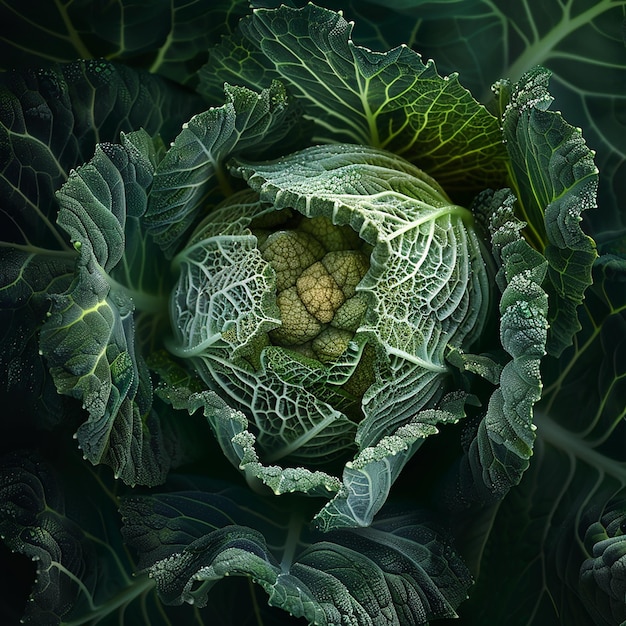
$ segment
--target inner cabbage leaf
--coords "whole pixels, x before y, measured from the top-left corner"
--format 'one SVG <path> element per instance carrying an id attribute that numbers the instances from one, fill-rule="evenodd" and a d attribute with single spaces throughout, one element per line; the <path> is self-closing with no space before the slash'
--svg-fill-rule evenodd
<path id="1" fill-rule="evenodd" d="M 257 441 L 269 461 L 288 457 L 290 463 L 309 465 L 325 463 L 355 444 L 361 449 L 372 446 L 413 419 L 422 408 L 434 406 L 443 393 L 448 372 L 445 356 L 448 346 L 466 347 L 480 330 L 488 302 L 488 276 L 470 211 L 454 204 L 436 182 L 413 165 L 385 151 L 362 146 L 343 144 L 313 147 L 264 164 L 238 163 L 233 172 L 244 177 L 260 199 L 255 203 L 248 192 L 208 215 L 192 236 L 190 243 L 175 259 L 181 270 L 172 298 L 175 340 L 170 347 L 177 356 L 190 357 L 210 389 L 228 396 L 228 401 L 248 416 L 257 435 Z M 260 254 L 252 221 L 287 211 L 311 220 L 324 218 L 338 228 L 349 227 L 371 251 L 369 268 L 356 288 L 368 304 L 361 323 L 344 352 L 330 364 L 271 343 L 270 328 L 283 324 L 276 303 L 273 270 Z M 360 393 L 344 386 L 357 375 L 369 380 Z"/>

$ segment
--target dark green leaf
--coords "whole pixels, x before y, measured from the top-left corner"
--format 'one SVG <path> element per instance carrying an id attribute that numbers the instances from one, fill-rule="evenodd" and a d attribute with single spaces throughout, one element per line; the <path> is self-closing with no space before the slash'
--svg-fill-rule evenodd
<path id="1" fill-rule="evenodd" d="M 50 308 L 49 296 L 64 292 L 71 282 L 76 258 L 75 252 L 66 251 L 36 253 L 34 247 L 29 250 L 10 247 L 0 247 L 0 319 L 3 330 L 0 339 L 0 370 L 4 375 L 6 382 L 7 402 L 14 407 L 15 412 L 7 426 L 5 445 L 13 443 L 9 434 L 29 431 L 28 436 L 32 436 L 32 426 L 49 428 L 68 417 L 64 413 L 71 413 L 70 407 L 58 394 L 43 360 L 39 356 L 39 340 L 38 333 Z M 28 427 L 18 416 L 23 416 L 27 421 Z"/>
<path id="2" fill-rule="evenodd" d="M 435 178 L 450 195 L 467 200 L 488 185 L 499 185 L 505 178 L 505 157 L 498 123 L 458 82 L 456 73 L 444 78 L 438 75 L 432 61 L 424 64 L 419 56 L 404 45 L 380 54 L 356 45 L 351 38 L 352 26 L 339 14 L 310 4 L 299 10 L 283 7 L 276 10 L 257 9 L 251 18 L 242 21 L 241 28 L 245 37 L 225 42 L 224 46 L 213 53 L 210 62 L 201 72 L 201 83 L 206 91 L 214 91 L 210 84 L 216 79 L 255 85 L 264 84 L 271 76 L 280 76 L 301 100 L 307 114 L 316 124 L 316 142 L 347 142 L 385 148 L 416 164 Z"/>
<path id="3" fill-rule="evenodd" d="M 521 237 L 522 224 L 513 215 L 515 197 L 506 189 L 496 193 L 488 192 L 483 193 L 479 201 L 489 205 L 492 215 L 490 225 L 493 249 L 499 268 L 496 280 L 502 291 L 499 305 L 500 319 L 500 338 L 503 348 L 511 357 L 499 374 L 499 386 L 492 394 L 486 411 L 467 447 L 466 454 L 462 459 L 458 482 L 454 488 L 456 502 L 489 502 L 503 498 L 513 485 L 517 485 L 530 463 L 535 437 L 534 406 L 541 396 L 540 362 L 545 353 L 547 329 L 547 296 L 541 287 L 546 273 L 546 260 Z"/>
<path id="4" fill-rule="evenodd" d="M 592 522 L 587 529 L 584 537 L 588 558 L 583 562 L 580 572 L 580 584 L 581 594 L 598 623 L 602 618 L 608 623 L 626 623 L 626 581 L 623 574 L 626 560 L 626 494 L 622 494 L 621 499 L 612 500 Z"/>
<path id="5" fill-rule="evenodd" d="M 259 609 L 248 585 L 223 585 L 219 596 L 214 597 L 211 607 L 201 610 L 196 607 L 165 607 L 157 597 L 154 582 L 147 576 L 134 574 L 136 566 L 131 559 L 120 532 L 119 501 L 115 491 L 118 486 L 104 473 L 92 469 L 63 444 L 58 445 L 55 454 L 64 456 L 62 466 L 29 452 L 10 453 L 0 458 L 0 534 L 7 548 L 34 562 L 34 580 L 15 581 L 33 585 L 21 623 L 37 626 L 68 624 L 101 624 L 105 626 L 162 626 L 170 624 L 209 624 L 213 626 L 258 626 Z M 294 624 L 282 620 L 283 612 L 262 610 L 268 624 Z M 22 572 L 16 569 L 4 574 L 14 579 L 23 579 Z M 14 624 L 3 611 L 3 624 Z M 5 582 L 3 592 L 10 588 Z M 3 568 L 10 564 L 3 560 Z"/>
<path id="6" fill-rule="evenodd" d="M 149 74 L 103 61 L 80 61 L 63 65 L 55 65 L 46 69 L 0 74 L 0 191 L 3 201 L 1 212 L 3 240 L 25 242 L 48 247 L 67 249 L 65 238 L 54 226 L 57 208 L 54 193 L 66 180 L 71 169 L 80 165 L 90 158 L 97 142 L 117 141 L 121 132 L 129 132 L 143 127 L 151 136 L 161 132 L 166 141 L 171 138 L 176 128 L 198 108 L 198 99 Z"/>
<path id="7" fill-rule="evenodd" d="M 549 358 L 544 363 L 545 390 L 535 414 L 537 440 L 532 461 L 521 481 L 493 511 L 484 526 L 474 526 L 468 521 L 468 536 L 481 536 L 479 557 L 481 572 L 475 591 L 461 613 L 470 624 L 506 623 L 515 626 L 586 626 L 590 624 L 609 626 L 623 623 L 626 618 L 623 533 L 624 499 L 626 492 L 626 403 L 626 263 L 617 256 L 601 256 L 594 269 L 594 281 L 580 310 L 582 329 L 559 359 Z M 494 595 L 493 584 L 498 580 L 498 594 Z"/>
<path id="8" fill-rule="evenodd" d="M 171 461 L 165 451 L 161 425 L 152 407 L 152 387 L 147 368 L 140 353 L 136 352 L 134 309 L 156 316 L 167 311 L 167 293 L 142 291 L 142 283 L 134 280 L 159 258 L 146 247 L 147 260 L 137 253 L 144 241 L 139 221 L 147 206 L 147 188 L 152 182 L 153 170 L 149 155 L 142 155 L 138 148 L 149 143 L 144 132 L 139 132 L 145 140 L 122 137 L 123 144 L 100 144 L 92 160 L 72 173 L 58 195 L 61 206 L 58 223 L 68 234 L 79 253 L 74 280 L 66 292 L 52 296 L 51 314 L 42 329 L 40 344 L 59 392 L 81 399 L 90 416 L 77 432 L 78 443 L 92 463 L 108 463 L 126 483 L 156 484 L 162 482 Z M 167 269 L 157 267 L 152 270 L 157 276 L 166 274 Z"/>
<path id="9" fill-rule="evenodd" d="M 0 21 L 3 27 L 3 35 L 0 39 L 1 68 L 44 67 L 54 63 L 103 57 L 112 60 L 124 60 L 182 83 L 187 81 L 205 58 L 208 47 L 219 41 L 220 36 L 229 32 L 248 8 L 246 0 L 169 0 L 165 1 L 141 0 L 117 0 L 98 4 L 85 0 L 44 3 L 26 3 L 13 0 L 3 0 L 0 4 Z"/>
<path id="10" fill-rule="evenodd" d="M 58 474 L 42 459 L 33 454 L 10 454 L 0 460 L 0 534 L 9 548 L 30 558 L 36 563 L 37 572 L 30 600 L 21 622 L 37 626 L 76 622 L 83 623 L 111 614 L 123 619 L 125 607 L 135 599 L 145 599 L 155 584 L 147 577 L 132 577 L 133 565 L 125 554 L 118 528 L 117 503 L 112 493 L 105 491 L 96 478 L 83 468 L 78 460 L 70 457 L 69 465 L 75 472 L 70 482 L 63 482 Z M 126 619 L 133 623 L 129 614 Z"/>
<path id="11" fill-rule="evenodd" d="M 600 180 L 600 204 L 604 209 L 587 216 L 593 226 L 593 235 L 626 224 L 621 208 L 626 204 L 625 168 L 626 138 L 626 120 L 623 114 L 626 95 L 623 84 L 626 62 L 624 50 L 624 0 L 575 0 L 571 2 L 511 2 L 507 0 L 478 0 L 470 3 L 452 0 L 367 0 L 391 13 L 397 10 L 403 26 L 392 31 L 415 30 L 413 47 L 427 58 L 434 58 L 442 72 L 459 72 L 463 83 L 484 103 L 492 98 L 491 85 L 502 78 L 518 81 L 525 72 L 540 64 L 553 73 L 552 89 L 560 110 L 570 123 L 581 128 L 590 147 L 597 151 L 596 162 L 603 175 Z"/>
<path id="12" fill-rule="evenodd" d="M 549 72 L 539 68 L 527 74 L 513 87 L 509 101 L 503 111 L 503 131 L 512 166 L 511 173 L 518 201 L 518 213 L 527 223 L 526 237 L 548 260 L 548 280 L 545 287 L 549 297 L 549 321 L 548 352 L 558 356 L 571 342 L 573 336 L 580 327 L 576 310 L 582 301 L 585 289 L 591 282 L 591 267 L 597 255 L 594 241 L 581 230 L 582 211 L 596 207 L 598 172 L 592 153 L 584 142 L 580 131 L 567 124 L 560 113 L 547 110 L 552 100 L 547 88 Z"/>
<path id="13" fill-rule="evenodd" d="M 321 534 L 307 530 L 302 517 L 293 506 L 283 510 L 272 501 L 250 496 L 249 492 L 234 489 L 215 491 L 215 487 L 205 486 L 202 491 L 184 491 L 124 499 L 122 510 L 125 539 L 140 553 L 140 568 L 155 578 L 161 597 L 168 603 L 188 602 L 203 607 L 214 595 L 207 596 L 215 584 L 226 576 L 248 576 L 268 593 L 270 604 L 282 608 L 295 616 L 304 616 L 311 624 L 392 625 L 421 624 L 437 617 L 454 616 L 454 609 L 465 596 L 470 580 L 464 567 L 445 540 L 414 516 L 396 514 L 390 511 L 380 517 L 370 528 Z"/>

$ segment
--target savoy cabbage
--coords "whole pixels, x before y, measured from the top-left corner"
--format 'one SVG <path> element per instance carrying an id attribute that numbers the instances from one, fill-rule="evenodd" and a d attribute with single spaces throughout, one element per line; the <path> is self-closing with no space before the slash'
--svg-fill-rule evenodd
<path id="1" fill-rule="evenodd" d="M 59 624 L 291 624 L 412 625 L 453 618 L 460 624 L 626 624 L 626 284 L 623 171 L 624 41 L 619 26 L 626 8 L 622 0 L 531 3 L 426 1 L 204 2 L 19 3 L 1 0 L 0 106 L 0 289 L 2 397 L 5 407 L 0 465 L 0 531 L 5 569 L 19 573 L 3 588 L 2 623 Z"/>

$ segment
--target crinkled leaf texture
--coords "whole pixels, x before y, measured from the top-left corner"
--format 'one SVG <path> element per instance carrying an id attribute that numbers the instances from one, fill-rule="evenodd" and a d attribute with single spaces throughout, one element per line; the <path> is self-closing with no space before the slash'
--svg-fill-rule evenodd
<path id="1" fill-rule="evenodd" d="M 90 466 L 79 458 L 70 441 L 57 441 L 56 454 L 63 454 L 63 465 L 45 459 L 33 451 L 22 450 L 0 456 L 0 536 L 8 549 L 34 562 L 34 576 L 30 597 L 21 616 L 22 623 L 34 626 L 54 626 L 62 624 L 109 624 L 119 626 L 161 626 L 165 624 L 254 624 L 260 617 L 268 624 L 283 624 L 281 611 L 257 607 L 246 585 L 223 585 L 222 593 L 213 597 L 211 605 L 202 610 L 187 606 L 165 606 L 157 596 L 154 582 L 146 575 L 135 575 L 136 564 L 132 561 L 120 531 L 119 501 L 116 492 L 120 485 L 111 480 L 110 473 Z M 21 581 L 22 571 L 4 571 Z M 12 624 L 5 612 L 2 604 L 3 624 Z"/>
<path id="2" fill-rule="evenodd" d="M 502 292 L 499 305 L 500 319 L 500 338 L 502 346 L 510 358 L 499 372 L 498 386 L 491 396 L 485 413 L 476 430 L 468 440 L 454 492 L 453 501 L 460 503 L 496 501 L 504 497 L 511 487 L 518 484 L 529 465 L 535 439 L 534 406 L 541 396 L 540 360 L 544 357 L 548 325 L 547 318 L 548 298 L 542 287 L 546 272 L 546 259 L 528 244 L 521 234 L 524 224 L 514 217 L 515 196 L 508 189 L 497 192 L 486 191 L 478 198 L 475 208 L 491 216 L 492 249 L 499 265 L 496 281 Z"/>
<path id="3" fill-rule="evenodd" d="M 58 208 L 54 194 L 67 179 L 71 169 L 83 164 L 92 157 L 96 142 L 117 142 L 121 132 L 130 132 L 142 128 L 151 135 L 160 134 L 169 142 L 180 125 L 201 107 L 199 98 L 153 75 L 102 60 L 83 60 L 61 65 L 56 64 L 44 69 L 5 72 L 0 77 L 0 192 L 2 196 L 2 239 L 22 243 L 26 235 L 29 244 L 64 249 L 68 248 L 63 235 L 53 224 Z"/>
<path id="4" fill-rule="evenodd" d="M 595 243 L 581 228 L 582 211 L 595 206 L 598 173 L 592 153 L 583 141 L 580 131 L 567 124 L 559 113 L 547 110 L 552 100 L 547 90 L 548 71 L 538 68 L 524 75 L 513 87 L 505 81 L 498 86 L 503 108 L 503 131 L 511 161 L 511 174 L 515 195 L 504 190 L 495 194 L 482 193 L 476 204 L 476 210 L 491 217 L 492 246 L 501 266 L 498 283 L 502 291 L 500 331 L 502 345 L 512 358 L 500 375 L 500 388 L 493 394 L 486 414 L 469 444 L 456 490 L 459 501 L 500 499 L 520 480 L 529 463 L 535 437 L 532 406 L 540 399 L 542 390 L 539 364 L 546 351 L 557 356 L 570 344 L 580 326 L 576 313 L 587 287 L 592 283 L 591 268 L 597 256 Z M 516 226 L 511 220 L 514 212 L 526 220 Z"/>
<path id="5" fill-rule="evenodd" d="M 117 501 L 103 489 L 97 478 L 70 453 L 65 457 L 67 474 L 63 478 L 45 461 L 36 454 L 23 451 L 0 457 L 0 533 L 8 548 L 33 560 L 36 565 L 35 581 L 21 623 L 36 626 L 87 622 L 112 616 L 122 624 L 142 620 L 140 605 L 152 604 L 148 598 L 155 584 L 146 576 L 132 577 L 133 565 L 125 553 L 118 526 Z"/>
<path id="6" fill-rule="evenodd" d="M 208 420 L 215 436 L 227 458 L 235 466 L 242 470 L 251 486 L 261 483 L 267 486 L 277 495 L 296 492 L 313 496 L 330 497 L 339 491 L 340 483 L 338 479 L 322 471 L 313 471 L 303 468 L 285 468 L 275 465 L 265 465 L 261 463 L 255 449 L 256 437 L 249 430 L 249 422 L 244 414 L 232 408 L 217 393 L 204 391 L 192 392 L 181 385 L 170 385 L 163 379 L 156 392 L 176 409 L 187 409 L 191 414 L 200 409 Z"/>
<path id="7" fill-rule="evenodd" d="M 100 144 L 90 162 L 74 171 L 57 195 L 61 206 L 57 222 L 68 234 L 78 254 L 73 282 L 64 293 L 51 295 L 52 306 L 49 316 L 41 330 L 40 345 L 59 392 L 80 399 L 90 416 L 80 427 L 76 435 L 85 456 L 93 463 L 106 463 L 128 484 L 157 484 L 164 480 L 170 462 L 158 417 L 152 408 L 152 386 L 143 357 L 136 350 L 134 311 L 136 307 L 154 314 L 166 309 L 166 301 L 158 291 L 152 291 L 140 282 L 143 271 L 150 279 L 164 275 L 164 269 L 158 266 L 156 250 L 145 237 L 140 221 L 147 204 L 147 189 L 151 182 L 156 158 L 154 143 L 144 131 L 138 131 L 130 135 L 122 135 L 122 144 Z"/>
<path id="8" fill-rule="evenodd" d="M 438 184 L 409 163 L 389 153 L 360 145 L 316 146 L 272 162 L 239 165 L 237 169 L 260 196 L 260 201 L 249 193 L 233 198 L 205 218 L 175 261 L 181 275 L 172 297 L 175 340 L 169 347 L 177 356 L 190 359 L 209 388 L 233 404 L 220 406 L 212 395 L 188 405 L 191 411 L 204 403 L 207 416 L 232 462 L 280 492 L 298 489 L 311 493 L 310 475 L 321 477 L 322 493 L 336 492 L 338 483 L 326 474 L 297 469 L 299 483 L 278 475 L 279 467 L 264 468 L 258 463 L 287 459 L 290 465 L 327 468 L 332 457 L 345 459 L 358 445 L 358 455 L 343 470 L 343 485 L 333 504 L 325 508 L 317 522 L 323 527 L 369 524 L 382 505 L 400 470 L 426 436 L 437 432 L 435 424 L 458 421 L 463 415 L 463 400 L 442 398 L 449 371 L 444 356 L 449 346 L 468 346 L 480 331 L 488 301 L 488 277 L 470 211 L 451 203 Z M 251 220 L 283 209 L 295 210 L 308 218 L 325 217 L 338 226 L 350 226 L 372 249 L 370 268 L 357 288 L 371 304 L 359 329 L 343 354 L 328 366 L 277 346 L 267 346 L 267 331 L 281 324 L 276 306 L 273 272 L 256 247 L 257 239 L 248 228 Z M 361 401 L 362 420 L 355 425 L 340 386 L 350 379 L 364 355 L 365 344 L 376 356 L 371 365 L 376 376 Z"/>
<path id="9" fill-rule="evenodd" d="M 584 141 L 581 131 L 568 124 L 559 113 L 547 110 L 553 99 L 547 89 L 550 73 L 543 68 L 537 68 L 525 74 L 513 87 L 505 81 L 499 83 L 499 96 L 501 100 L 503 132 L 511 162 L 511 176 L 518 202 L 517 213 L 527 224 L 525 236 L 548 260 L 547 280 L 544 287 L 549 297 L 549 318 L 550 326 L 547 345 L 548 352 L 557 356 L 572 342 L 572 337 L 580 328 L 576 310 L 582 302 L 585 290 L 592 283 L 591 268 L 597 256 L 595 243 L 581 228 L 582 212 L 595 207 L 598 184 L 598 170 L 594 162 L 594 155 Z"/>
<path id="10" fill-rule="evenodd" d="M 174 385 L 168 383 L 166 374 L 161 367 L 162 381 L 156 392 L 176 409 L 187 409 L 191 414 L 201 408 L 222 450 L 229 461 L 243 472 L 250 487 L 265 494 L 269 493 L 267 487 L 276 495 L 296 493 L 331 499 L 315 516 L 314 523 L 319 530 L 326 531 L 340 528 L 369 526 L 385 503 L 393 483 L 424 438 L 438 432 L 436 425 L 458 422 L 462 415 L 463 400 L 458 397 L 447 398 L 443 405 L 447 409 L 423 410 L 413 420 L 382 439 L 375 445 L 363 449 L 343 469 L 342 480 L 326 471 L 308 469 L 304 467 L 286 467 L 262 462 L 257 451 L 256 436 L 251 432 L 248 419 L 243 413 L 232 408 L 216 392 L 192 391 L 180 384 Z"/>
<path id="11" fill-rule="evenodd" d="M 626 566 L 626 500 L 622 492 L 622 498 L 611 500 L 600 515 L 595 514 L 596 519 L 592 518 L 584 536 L 585 546 L 588 556 L 582 564 L 580 570 L 580 585 L 581 595 L 594 608 L 589 612 L 595 614 L 597 622 L 602 618 L 608 622 L 613 621 L 624 623 L 626 619 L 626 578 L 623 573 Z"/>
<path id="12" fill-rule="evenodd" d="M 222 90 L 226 96 L 226 103 L 219 107 L 213 107 L 193 117 L 186 123 L 165 156 L 157 165 L 145 220 L 155 239 L 168 257 L 172 256 L 199 215 L 232 193 L 224 162 L 233 155 L 242 154 L 260 156 L 275 144 L 282 141 L 298 121 L 299 109 L 288 96 L 283 85 L 276 81 L 259 92 L 245 88 L 224 84 Z"/>
<path id="13" fill-rule="evenodd" d="M 315 124 L 315 142 L 346 142 L 383 148 L 399 155 L 428 172 L 453 196 L 466 201 L 489 185 L 498 185 L 505 179 L 506 157 L 497 120 L 458 83 L 456 73 L 444 78 L 438 75 L 433 62 L 423 63 L 419 55 L 404 45 L 385 52 L 375 52 L 354 44 L 351 37 L 352 25 L 339 13 L 310 4 L 299 10 L 283 6 L 276 9 L 258 9 L 240 23 L 241 34 L 227 39 L 211 53 L 209 62 L 200 72 L 200 90 L 213 99 L 220 93 L 220 86 L 224 81 L 256 87 L 267 87 L 271 78 L 280 78 L 302 103 L 306 114 Z"/>
<path id="14" fill-rule="evenodd" d="M 466 536 L 460 540 L 468 549 L 464 554 L 471 569 L 480 568 L 481 574 L 467 604 L 462 607 L 461 614 L 469 624 L 505 623 L 517 626 L 613 626 L 626 621 L 626 545 L 625 538 L 626 456 L 624 442 L 626 438 L 626 263 L 623 257 L 603 254 L 595 264 L 592 284 L 580 310 L 581 331 L 575 336 L 573 345 L 558 358 L 546 358 L 543 362 L 544 393 L 535 410 L 536 438 L 532 462 L 519 483 L 498 505 L 479 514 L 474 510 L 464 519 Z M 492 594 L 497 580 L 498 595 Z"/>
<path id="15" fill-rule="evenodd" d="M 233 488 L 217 490 L 209 485 L 193 491 L 182 491 L 124 498 L 122 506 L 124 539 L 139 552 L 139 568 L 155 580 L 161 597 L 166 603 L 179 604 L 187 602 L 201 607 L 212 600 L 208 593 L 225 576 L 248 576 L 268 593 L 268 603 L 317 625 L 346 624 L 353 626 L 424 624 L 431 619 L 455 616 L 455 609 L 466 596 L 471 579 L 451 546 L 416 515 L 394 510 L 384 511 L 370 528 L 337 531 L 325 534 L 309 530 L 295 507 L 280 508 L 280 501 L 252 496 L 249 491 Z"/>
<path id="16" fill-rule="evenodd" d="M 377 441 L 441 394 L 441 383 L 447 375 L 444 352 L 449 345 L 469 345 L 480 332 L 489 297 L 488 276 L 470 211 L 452 203 L 434 180 L 396 155 L 364 146 L 340 145 L 313 147 L 270 163 L 258 164 L 243 163 L 237 169 L 260 195 L 260 199 L 277 209 L 291 208 L 308 217 L 324 216 L 337 225 L 348 225 L 372 248 L 370 268 L 356 289 L 366 297 L 369 304 L 363 323 L 354 336 L 365 336 L 386 356 L 376 362 L 376 382 L 367 390 L 363 399 L 364 418 L 357 427 L 356 442 L 363 447 Z"/>
<path id="17" fill-rule="evenodd" d="M 197 109 L 200 99 L 152 75 L 101 60 L 55 64 L 44 69 L 6 72 L 0 76 L 0 192 L 2 199 L 0 215 L 0 296 L 0 314 L 3 331 L 0 338 L 0 375 L 3 385 L 10 393 L 7 402 L 30 416 L 29 423 L 47 428 L 73 413 L 70 402 L 58 395 L 39 351 L 38 332 L 49 308 L 47 296 L 64 292 L 73 274 L 76 253 L 55 223 L 58 206 L 54 194 L 67 179 L 70 171 L 90 158 L 98 141 L 117 141 L 121 133 L 143 128 L 152 135 L 161 132 L 168 141 L 176 128 Z M 38 44 L 40 40 L 29 31 L 31 43 Z"/>
<path id="18" fill-rule="evenodd" d="M 483 102 L 491 99 L 490 86 L 503 77 L 516 81 L 531 67 L 538 64 L 548 69 L 553 75 L 552 83 L 559 110 L 570 123 L 582 129 L 588 143 L 596 152 L 595 160 L 600 170 L 600 209 L 585 216 L 585 220 L 593 225 L 596 242 L 602 224 L 609 220 L 615 228 L 623 229 L 626 224 L 623 208 L 626 204 L 626 186 L 623 182 L 626 171 L 626 120 L 623 115 L 626 93 L 621 86 L 626 68 L 623 25 L 626 2 L 622 0 L 577 0 L 573 2 L 511 2 L 507 0 L 479 0 L 464 3 L 447 0 L 367 0 L 377 4 L 385 15 L 376 23 L 381 37 L 391 38 L 394 43 L 409 42 L 427 58 L 435 58 L 439 69 L 445 72 L 459 72 L 464 84 Z M 347 19 L 356 15 L 345 6 Z M 357 17 L 358 34 L 362 25 Z"/>

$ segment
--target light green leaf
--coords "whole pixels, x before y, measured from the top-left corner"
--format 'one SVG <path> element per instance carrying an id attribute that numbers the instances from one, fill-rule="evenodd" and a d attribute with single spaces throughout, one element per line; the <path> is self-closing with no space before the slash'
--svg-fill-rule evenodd
<path id="1" fill-rule="evenodd" d="M 93 463 L 106 463 L 127 483 L 153 484 L 163 482 L 170 460 L 164 449 L 161 426 L 152 408 L 152 391 L 148 371 L 142 357 L 136 351 L 134 309 L 138 308 L 153 315 L 166 310 L 167 300 L 157 292 L 144 291 L 142 283 L 136 278 L 159 257 L 146 260 L 134 250 L 127 258 L 126 246 L 139 247 L 148 254 L 139 223 L 147 204 L 147 188 L 153 179 L 149 155 L 138 157 L 138 146 L 148 144 L 146 139 L 128 139 L 123 135 L 122 145 L 100 144 L 92 160 L 74 172 L 58 194 L 60 205 L 58 223 L 69 235 L 79 254 L 74 279 L 66 292 L 52 296 L 52 311 L 41 331 L 40 346 L 59 392 L 81 399 L 90 419 L 79 427 L 76 437 L 86 457 Z M 155 270 L 151 277 L 165 274 L 162 270 Z"/>
<path id="2" fill-rule="evenodd" d="M 477 375 L 495 385 L 498 384 L 502 370 L 502 364 L 493 357 L 496 355 L 480 354 L 467 354 L 457 348 L 451 348 L 446 357 L 449 363 L 463 372 L 469 372 Z"/>
<path id="3" fill-rule="evenodd" d="M 216 594 L 208 594 L 218 581 L 228 576 L 246 576 L 261 586 L 268 595 L 269 604 L 283 609 L 296 617 L 304 617 L 309 624 L 349 624 L 353 626 L 401 626 L 409 623 L 422 624 L 431 619 L 455 616 L 455 608 L 465 596 L 470 580 L 464 567 L 451 547 L 416 516 L 387 511 L 369 528 L 324 534 L 309 531 L 299 513 L 293 509 L 281 509 L 274 501 L 251 496 L 248 492 L 232 489 L 218 491 L 209 485 L 200 490 L 126 498 L 122 506 L 125 539 L 140 553 L 140 567 L 155 579 L 164 602 L 175 604 L 186 602 L 202 607 Z"/>
<path id="4" fill-rule="evenodd" d="M 151 232 L 168 257 L 172 257 L 190 228 L 197 220 L 199 215 L 233 192 L 224 164 L 229 157 L 245 151 L 249 155 L 260 155 L 288 134 L 297 120 L 297 111 L 292 107 L 283 86 L 275 81 L 271 86 L 258 93 L 242 87 L 224 86 L 227 102 L 223 106 L 210 109 L 192 118 L 184 127 L 156 169 L 150 196 L 150 203 L 145 218 Z"/>
<path id="5" fill-rule="evenodd" d="M 232 465 L 242 471 L 250 487 L 265 495 L 268 487 L 276 495 L 299 493 L 329 499 L 328 503 L 315 515 L 314 522 L 316 527 L 324 532 L 343 528 L 368 527 L 385 503 L 391 488 L 404 466 L 426 437 L 438 432 L 436 424 L 457 423 L 464 415 L 464 397 L 452 394 L 441 403 L 442 409 L 422 411 L 409 423 L 371 447 L 362 450 L 344 466 L 342 480 L 324 471 L 313 471 L 304 467 L 288 467 L 269 464 L 259 457 L 257 439 L 245 414 L 228 405 L 217 393 L 204 391 L 197 392 L 182 384 L 173 384 L 162 369 L 163 378 L 156 393 L 175 408 L 186 410 L 191 414 L 201 408 L 222 450 Z M 335 436 L 331 429 L 329 439 Z M 328 446 L 336 445 L 332 440 Z"/>
<path id="6" fill-rule="evenodd" d="M 315 142 L 347 142 L 387 149 L 416 164 L 438 180 L 449 193 L 467 200 L 480 190 L 504 180 L 505 156 L 497 120 L 475 101 L 469 92 L 459 85 L 456 73 L 444 78 L 438 75 L 432 61 L 424 64 L 419 55 L 403 45 L 386 52 L 375 52 L 354 44 L 351 38 L 352 25 L 339 14 L 310 4 L 298 10 L 283 6 L 274 10 L 256 9 L 251 18 L 242 21 L 241 28 L 245 38 L 226 42 L 223 48 L 213 53 L 210 62 L 201 72 L 205 91 L 215 91 L 211 84 L 214 78 L 254 85 L 262 84 L 269 77 L 279 75 L 302 101 L 306 114 L 316 125 Z"/>
<path id="7" fill-rule="evenodd" d="M 488 278 L 470 211 L 452 203 L 436 182 L 412 165 L 392 154 L 365 146 L 341 145 L 310 148 L 277 161 L 261 164 L 240 164 L 238 169 L 261 198 L 276 208 L 290 207 L 308 217 L 324 216 L 337 225 L 348 225 L 373 247 L 370 268 L 357 288 L 372 303 L 357 334 L 363 333 L 384 356 L 376 360 L 376 380 L 366 392 L 363 401 L 364 418 L 358 427 L 357 442 L 361 447 L 368 447 L 396 429 L 442 393 L 441 385 L 448 373 L 445 357 L 447 346 L 469 344 L 479 332 L 487 308 Z"/>
<path id="8" fill-rule="evenodd" d="M 594 241 L 584 233 L 580 225 L 583 211 L 596 207 L 598 172 L 591 152 L 582 138 L 581 131 L 568 125 L 559 113 L 547 110 L 552 100 L 547 88 L 549 72 L 539 68 L 523 76 L 513 88 L 503 113 L 503 131 L 511 161 L 511 175 L 518 201 L 518 213 L 527 223 L 527 238 L 548 260 L 548 280 L 545 287 L 549 297 L 549 312 L 550 330 L 548 340 L 548 352 L 557 356 L 571 343 L 573 335 L 580 329 L 576 310 L 582 301 L 585 289 L 591 284 L 591 267 L 597 255 Z"/>
<path id="9" fill-rule="evenodd" d="M 463 401 L 458 402 L 458 398 L 449 398 L 440 404 L 447 409 L 427 409 L 420 411 L 416 417 L 393 433 L 383 438 L 375 445 L 362 449 L 353 460 L 348 462 L 343 469 L 343 485 L 339 493 L 314 517 L 314 523 L 320 530 L 325 531 L 348 527 L 365 527 L 370 526 L 387 499 L 393 484 L 406 464 L 420 446 L 425 438 L 438 433 L 437 424 L 456 423 L 464 416 Z"/>
<path id="10" fill-rule="evenodd" d="M 341 483 L 326 474 L 319 493 L 308 468 L 337 469 L 359 449 L 356 458 L 344 467 L 342 489 L 320 523 L 328 527 L 368 524 L 383 504 L 398 473 L 426 436 L 437 432 L 435 422 L 459 421 L 464 401 L 452 412 L 439 403 L 450 372 L 445 356 L 450 346 L 468 346 L 479 332 L 487 308 L 488 276 L 470 211 L 453 204 L 435 182 L 411 164 L 387 152 L 359 145 L 317 146 L 275 161 L 258 164 L 240 163 L 235 167 L 261 199 L 247 191 L 234 195 L 205 218 L 192 235 L 189 246 L 175 258 L 182 271 L 172 297 L 172 317 L 177 320 L 169 350 L 179 357 L 188 358 L 211 391 L 225 398 L 216 406 L 216 395 L 192 401 L 189 394 L 177 401 L 192 411 L 202 406 L 227 457 L 249 477 L 271 486 L 276 493 L 297 489 L 331 497 Z M 336 229 L 348 226 L 354 240 L 357 232 L 372 252 L 370 267 L 355 288 L 370 304 L 358 329 L 340 356 L 328 363 L 270 342 L 272 330 L 285 322 L 276 308 L 274 271 L 257 249 L 257 237 L 271 237 L 260 228 L 297 212 L 311 220 L 324 218 L 331 231 L 320 230 L 320 243 Z M 358 394 L 343 387 L 354 377 L 368 379 Z M 282 460 L 306 469 L 290 470 L 267 464 Z M 179 397 L 175 389 L 168 389 L 166 397 Z M 420 412 L 425 406 L 439 410 Z"/>
<path id="11" fill-rule="evenodd" d="M 230 359 L 251 352 L 259 338 L 280 324 L 279 311 L 276 305 L 274 272 L 261 255 L 256 245 L 257 239 L 246 229 L 251 220 L 269 212 L 260 203 L 256 194 L 244 191 L 229 198 L 211 213 L 196 229 L 187 245 L 173 260 L 172 267 L 181 273 L 171 298 L 171 317 L 176 320 L 175 332 L 178 342 L 171 345 L 172 351 L 186 358 L 190 358 L 214 347 L 224 349 Z"/>
<path id="12" fill-rule="evenodd" d="M 231 408 L 214 392 L 204 392 L 187 397 L 185 402 L 177 405 L 181 408 L 187 408 L 191 413 L 201 407 L 212 428 L 214 434 L 226 456 L 234 466 L 243 471 L 250 485 L 254 487 L 261 483 L 267 486 L 277 495 L 296 492 L 303 493 L 311 496 L 330 497 L 339 490 L 339 480 L 323 471 L 311 471 L 302 467 L 283 467 L 265 464 L 260 460 L 255 448 L 256 438 L 250 430 L 248 420 L 242 413 Z"/>

